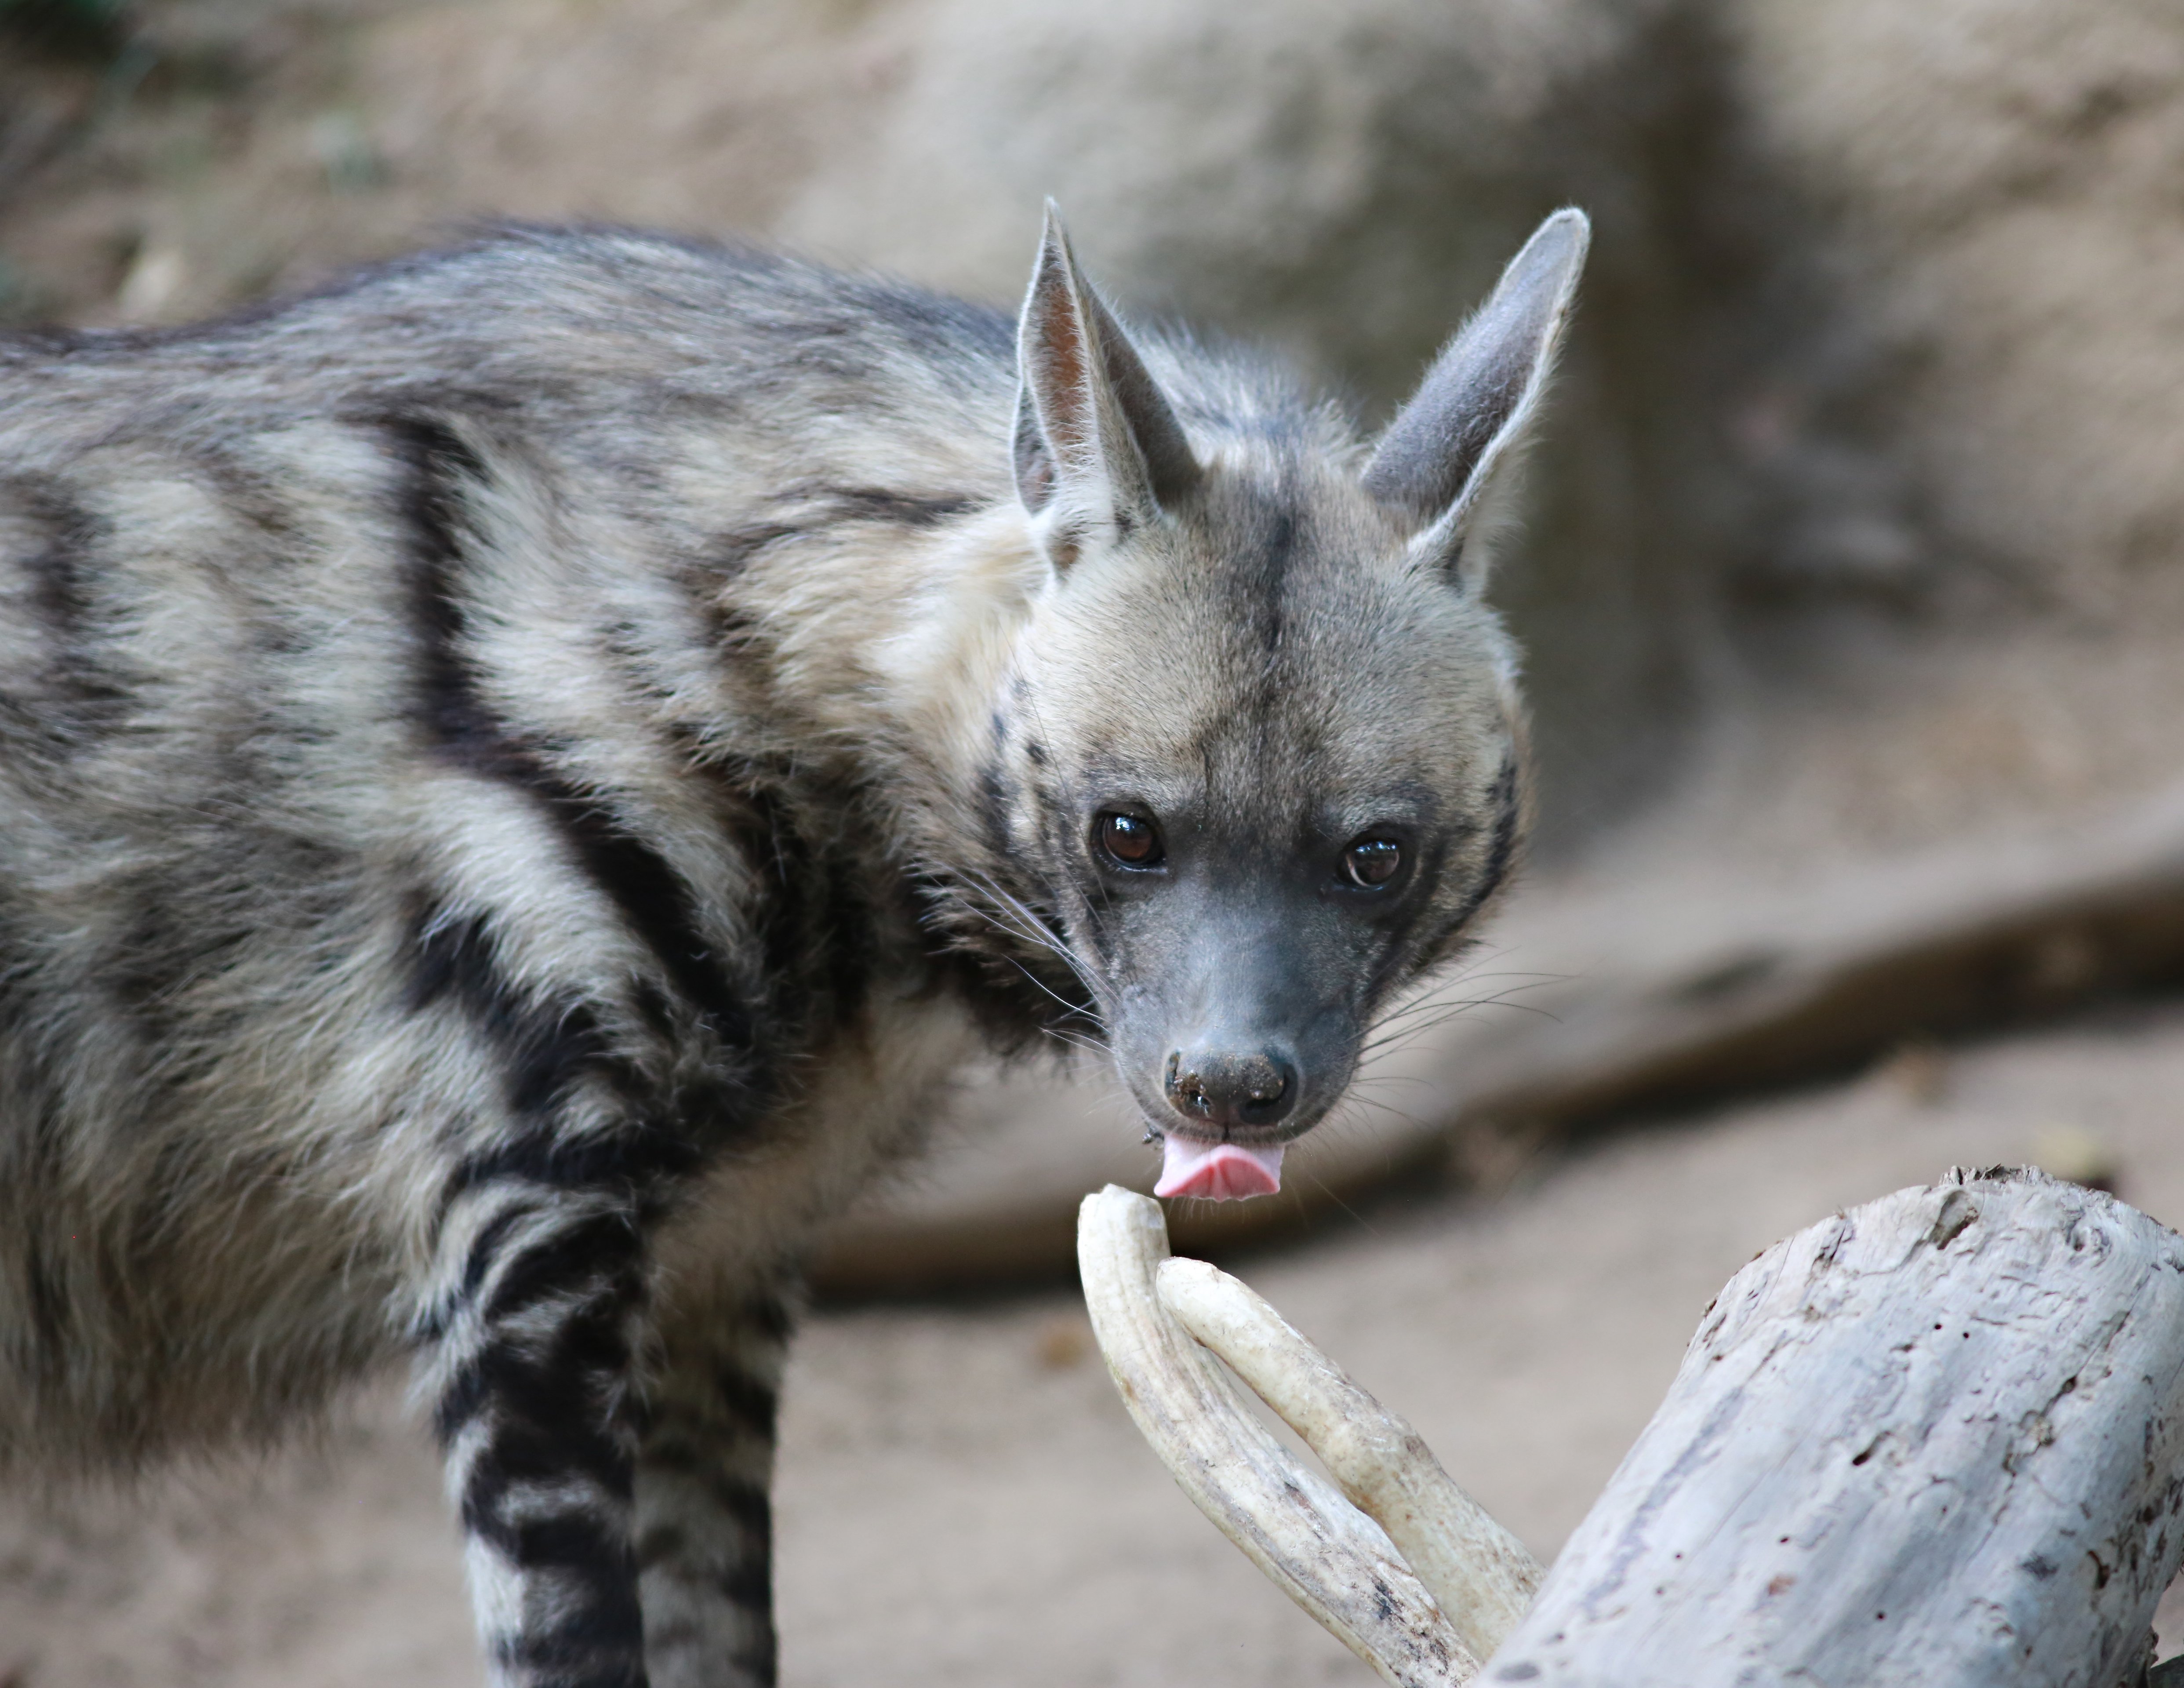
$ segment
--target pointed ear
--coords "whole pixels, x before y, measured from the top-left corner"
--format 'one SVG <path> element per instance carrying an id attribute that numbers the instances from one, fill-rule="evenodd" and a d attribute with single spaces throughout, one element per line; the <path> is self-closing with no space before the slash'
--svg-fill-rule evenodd
<path id="1" fill-rule="evenodd" d="M 1589 242 L 1591 225 L 1582 211 L 1566 208 L 1549 216 L 1506 269 L 1492 295 L 1441 352 L 1416 393 L 1386 427 L 1363 473 L 1366 490 L 1416 529 L 1412 551 L 1429 557 L 1467 588 L 1481 583 L 1485 560 L 1466 559 L 1466 544 L 1495 468 L 1522 439 L 1547 381 Z"/>
<path id="2" fill-rule="evenodd" d="M 1057 568 L 1066 568 L 1089 541 L 1122 535 L 1153 520 L 1190 492 L 1202 473 L 1173 411 L 1117 320 L 1078 270 L 1057 214 L 1050 201 L 1039 252 L 1018 330 L 1020 384 L 1012 453 L 1016 485 L 1024 509 L 1041 521 L 1041 540 Z"/>

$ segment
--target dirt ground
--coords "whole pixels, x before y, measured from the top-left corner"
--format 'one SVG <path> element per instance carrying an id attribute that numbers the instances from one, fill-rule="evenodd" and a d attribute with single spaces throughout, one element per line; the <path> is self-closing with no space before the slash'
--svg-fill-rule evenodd
<path id="1" fill-rule="evenodd" d="M 1244 1273 L 1375 1390 L 1412 1417 L 1455 1474 L 1543 1554 L 1569 1531 L 1655 1404 L 1706 1301 L 1754 1251 L 1834 1209 L 1971 1162 L 2107 1159 L 2125 1198 L 2168 1222 L 2184 1221 L 2184 1002 L 2116 1007 L 2069 1024 L 1953 1049 L 1910 1050 L 1859 1077 L 1602 1139 L 1536 1162 L 1500 1197 L 1440 1200 L 1366 1215 L 1342 1234 L 1245 1264 Z M 1290 1607 L 1195 1514 L 1135 1436 L 1099 1363 L 1074 1294 L 1060 1290 L 984 1304 L 823 1311 L 810 1321 L 788 1388 L 779 1491 L 784 1679 L 788 1685 L 1201 1685 L 1365 1684 L 1370 1674 Z M 0 1681 L 9 1688 L 468 1683 L 476 1681 L 454 1544 L 425 1441 L 391 1382 L 311 1448 L 254 1470 L 197 1474 L 142 1496 L 43 1510 L 0 1501 Z"/>

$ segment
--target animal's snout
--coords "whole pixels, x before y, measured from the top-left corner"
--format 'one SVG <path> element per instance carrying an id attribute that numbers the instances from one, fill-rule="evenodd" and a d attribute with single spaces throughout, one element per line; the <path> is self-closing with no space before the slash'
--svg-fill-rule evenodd
<path id="1" fill-rule="evenodd" d="M 1173 1051 L 1167 1059 L 1164 1089 L 1171 1106 L 1193 1123 L 1225 1132 L 1239 1128 L 1262 1128 L 1278 1123 L 1295 1108 L 1300 1087 L 1295 1063 L 1280 1050 L 1238 1052 L 1204 1049 Z"/>

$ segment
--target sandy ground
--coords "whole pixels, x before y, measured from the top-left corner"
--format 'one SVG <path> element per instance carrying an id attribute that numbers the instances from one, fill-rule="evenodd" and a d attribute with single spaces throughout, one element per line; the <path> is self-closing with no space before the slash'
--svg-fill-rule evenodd
<path id="1" fill-rule="evenodd" d="M 1664 1389 L 1702 1307 L 1756 1249 L 1830 1211 L 1965 1163 L 2059 1157 L 2095 1139 L 2113 1159 L 2124 1197 L 2168 1222 L 2184 1221 L 2184 1004 L 2117 1008 L 2067 1026 L 1899 1058 L 1857 1078 L 1627 1133 L 1540 1161 L 1499 1198 L 1429 1202 L 1366 1216 L 1350 1232 L 1246 1264 L 1245 1274 L 1374 1390 L 1413 1418 L 1454 1473 L 1540 1552 L 1551 1552 L 1576 1521 Z M 789 1387 L 781 1478 L 781 1604 L 788 1684 L 1014 1685 L 1363 1685 L 1370 1675 L 1274 1592 L 1190 1507 L 1135 1437 L 1094 1353 L 1075 1296 L 1061 1290 L 976 1306 L 826 1312 L 812 1318 Z M 8 1688 L 476 1682 L 454 1546 L 426 1444 L 390 1384 L 315 1446 L 252 1472 L 201 1474 L 141 1496 L 46 1511 L 0 1502 L 0 1682 Z"/>

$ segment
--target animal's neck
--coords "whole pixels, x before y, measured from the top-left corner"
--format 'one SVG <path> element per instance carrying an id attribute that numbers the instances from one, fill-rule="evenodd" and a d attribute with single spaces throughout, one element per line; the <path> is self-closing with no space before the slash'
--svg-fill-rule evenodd
<path id="1" fill-rule="evenodd" d="M 1047 565 L 1034 548 L 1025 516 L 1011 499 L 915 529 L 856 522 L 755 560 L 726 590 L 727 603 L 744 625 L 760 628 L 775 705 L 794 716 L 800 739 L 838 747 L 898 811 L 961 812 L 973 802 L 1018 641 Z"/>

